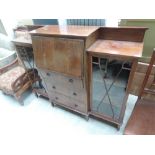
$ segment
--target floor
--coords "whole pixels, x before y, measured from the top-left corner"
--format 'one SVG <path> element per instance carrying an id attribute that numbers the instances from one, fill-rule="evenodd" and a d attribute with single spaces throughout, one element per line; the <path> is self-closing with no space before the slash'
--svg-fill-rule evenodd
<path id="1" fill-rule="evenodd" d="M 82 117 L 73 113 L 67 111 L 58 107 L 52 107 L 48 100 L 47 100 L 43 98 L 36 98 L 36 96 L 30 91 L 26 92 L 23 97 L 25 106 L 18 105 L 20 104 L 12 97 L 7 95 L 4 95 L 1 91 L 0 94 L 0 127 L 1 125 L 0 132 L 0 138 L 5 137 L 5 135 L 9 136 L 13 133 L 15 135 L 21 133 L 28 133 L 29 137 L 35 133 L 36 134 L 45 133 L 45 135 L 51 135 L 56 133 L 63 134 L 76 134 L 82 135 L 80 134 L 89 135 L 119 135 L 123 134 L 123 131 L 125 126 L 134 106 L 134 105 L 137 98 L 138 97 L 130 95 L 127 103 L 127 107 L 123 123 L 119 131 L 114 127 L 104 122 L 91 118 L 87 121 Z"/>
<path id="2" fill-rule="evenodd" d="M 35 154 L 39 155 L 64 154 L 66 151 L 66 154 L 84 154 L 100 154 L 103 150 L 109 154 L 109 151 L 115 153 L 114 151 L 118 149 L 120 145 L 127 147 L 126 142 L 125 136 L 116 136 L 115 139 L 112 135 L 122 135 L 125 126 L 134 106 L 137 97 L 133 96 L 129 96 L 127 107 L 123 123 L 119 131 L 114 127 L 104 122 L 99 121 L 91 118 L 87 121 L 83 118 L 78 115 L 72 113 L 64 110 L 58 107 L 52 107 L 48 100 L 41 98 L 36 98 L 36 96 L 29 91 L 23 97 L 25 105 L 21 106 L 13 97 L 5 95 L 0 91 L 0 154 L 7 155 L 13 154 L 17 155 L 21 155 Z M 130 139 L 131 141 L 129 145 L 133 144 L 133 139 Z M 121 147 L 119 151 L 122 151 Z"/>

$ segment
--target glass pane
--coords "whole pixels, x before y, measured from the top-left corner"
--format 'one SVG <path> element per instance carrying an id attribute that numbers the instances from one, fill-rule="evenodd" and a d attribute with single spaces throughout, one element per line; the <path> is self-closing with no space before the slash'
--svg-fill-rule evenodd
<path id="1" fill-rule="evenodd" d="M 116 60 L 112 60 L 101 58 L 93 58 L 93 62 L 92 66 L 93 70 L 93 74 L 92 93 L 92 111 L 97 112 L 97 113 L 106 115 L 114 119 L 119 119 L 120 114 L 122 105 L 126 92 L 126 90 L 130 69 L 131 64 L 129 62 L 125 62 Z"/>

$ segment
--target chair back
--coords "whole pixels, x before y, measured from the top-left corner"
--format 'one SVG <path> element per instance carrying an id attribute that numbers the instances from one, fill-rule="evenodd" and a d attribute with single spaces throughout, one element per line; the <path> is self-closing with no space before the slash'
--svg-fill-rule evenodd
<path id="1" fill-rule="evenodd" d="M 149 93 L 150 94 L 155 95 L 155 77 L 151 85 L 150 84 L 150 88 L 146 88 L 147 83 L 150 75 L 152 71 L 153 67 L 155 63 L 155 48 L 154 48 L 151 59 L 150 58 L 150 62 L 148 68 L 146 72 L 146 74 L 143 81 L 142 86 L 140 90 L 140 93 L 138 97 L 139 99 L 143 98 L 143 94 L 145 93 Z"/>

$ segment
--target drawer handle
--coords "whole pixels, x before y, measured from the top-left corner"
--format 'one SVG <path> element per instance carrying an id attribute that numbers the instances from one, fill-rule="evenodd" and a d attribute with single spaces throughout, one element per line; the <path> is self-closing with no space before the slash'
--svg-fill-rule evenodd
<path id="1" fill-rule="evenodd" d="M 60 98 L 56 97 L 54 98 L 57 100 Z"/>
<path id="2" fill-rule="evenodd" d="M 50 73 L 46 73 L 47 76 L 50 76 Z"/>
<path id="3" fill-rule="evenodd" d="M 54 89 L 56 89 L 56 87 L 54 86 L 51 87 Z"/>
<path id="4" fill-rule="evenodd" d="M 75 107 L 78 107 L 77 103 L 76 105 L 75 103 Z"/>
<path id="5" fill-rule="evenodd" d="M 69 79 L 69 82 L 72 83 L 73 83 L 73 79 Z"/>
<path id="6" fill-rule="evenodd" d="M 77 93 L 73 92 L 73 95 L 76 96 L 77 96 Z"/>

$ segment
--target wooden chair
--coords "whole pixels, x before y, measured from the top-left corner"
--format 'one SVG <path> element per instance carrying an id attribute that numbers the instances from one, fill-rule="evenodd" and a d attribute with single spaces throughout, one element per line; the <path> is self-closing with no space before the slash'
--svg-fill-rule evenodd
<path id="1" fill-rule="evenodd" d="M 155 133 L 155 100 L 154 102 L 151 98 L 149 99 L 145 99 L 145 94 L 148 93 L 154 95 L 155 95 L 155 88 L 154 90 L 155 83 L 155 79 L 150 87 L 151 88 L 146 88 L 146 85 L 148 81 L 150 75 L 155 61 L 155 49 L 154 49 L 146 74 L 141 88 L 139 96 L 130 118 L 127 124 L 125 129 L 124 134 L 129 135 L 154 135 Z"/>
<path id="2" fill-rule="evenodd" d="M 31 87 L 34 82 L 39 81 L 41 80 L 36 69 L 32 69 L 26 70 L 21 64 L 19 59 L 18 58 L 10 64 L 2 68 L 0 68 L 0 89 L 4 94 L 8 94 L 13 96 L 19 101 L 22 106 L 23 104 L 23 102 L 21 100 L 21 95 L 30 87 Z"/>

